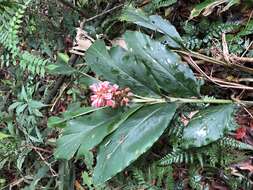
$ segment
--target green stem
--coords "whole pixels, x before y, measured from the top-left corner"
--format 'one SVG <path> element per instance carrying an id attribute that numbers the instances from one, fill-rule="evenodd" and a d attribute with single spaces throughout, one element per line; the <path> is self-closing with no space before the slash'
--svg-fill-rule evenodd
<path id="1" fill-rule="evenodd" d="M 224 99 L 203 99 L 185 98 L 178 98 L 166 96 L 165 98 L 154 98 L 144 97 L 133 95 L 137 98 L 132 99 L 132 102 L 139 103 L 147 103 L 151 104 L 158 103 L 175 102 L 180 103 L 202 103 L 219 104 L 229 104 L 234 103 L 248 105 L 253 105 L 253 102 L 251 101 L 240 101 Z"/>
<path id="2" fill-rule="evenodd" d="M 166 97 L 167 98 L 169 102 L 173 102 L 188 103 L 205 103 L 220 104 L 227 104 L 234 103 L 236 102 L 232 100 L 222 99 L 196 99 L 182 98 Z"/>

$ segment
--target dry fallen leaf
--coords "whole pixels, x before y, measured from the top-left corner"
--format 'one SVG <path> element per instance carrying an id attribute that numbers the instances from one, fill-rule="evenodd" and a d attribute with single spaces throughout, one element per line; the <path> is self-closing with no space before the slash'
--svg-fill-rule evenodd
<path id="1" fill-rule="evenodd" d="M 190 121 L 191 118 L 199 112 L 198 109 L 197 111 L 193 111 L 191 112 L 186 116 L 182 114 L 180 118 L 180 121 L 184 124 L 182 125 L 187 126 Z"/>
<path id="2" fill-rule="evenodd" d="M 250 172 L 251 174 L 253 171 L 253 169 L 252 158 L 248 159 L 248 160 L 235 164 L 231 167 L 232 171 L 236 172 L 237 171 L 239 170 L 237 169 L 242 170 L 246 170 Z"/>

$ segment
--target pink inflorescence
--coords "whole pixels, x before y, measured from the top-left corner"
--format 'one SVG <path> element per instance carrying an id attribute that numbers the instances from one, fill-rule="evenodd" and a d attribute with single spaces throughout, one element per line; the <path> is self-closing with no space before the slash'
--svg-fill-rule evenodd
<path id="1" fill-rule="evenodd" d="M 129 98 L 131 95 L 130 89 L 128 88 L 122 89 L 124 90 L 119 89 L 119 86 L 115 84 L 111 84 L 107 81 L 103 81 L 105 82 L 101 82 L 91 85 L 90 88 L 92 92 L 91 100 L 92 102 L 92 107 L 97 107 L 95 108 L 107 106 L 114 108 L 121 106 L 123 106 L 128 105 L 129 101 Z"/>

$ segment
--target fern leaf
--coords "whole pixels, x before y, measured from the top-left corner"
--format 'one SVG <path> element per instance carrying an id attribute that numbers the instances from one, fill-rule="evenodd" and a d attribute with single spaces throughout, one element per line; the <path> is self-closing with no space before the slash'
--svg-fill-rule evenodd
<path id="1" fill-rule="evenodd" d="M 156 9 L 163 7 L 167 7 L 177 2 L 177 0 L 155 0 L 151 2 L 153 3 L 152 4 L 155 8 Z"/>
<path id="2" fill-rule="evenodd" d="M 23 70 L 27 69 L 28 70 L 33 74 L 38 74 L 43 77 L 45 74 L 45 67 L 48 62 L 49 61 L 39 57 L 32 54 L 27 51 L 21 51 L 19 47 L 19 30 L 21 27 L 23 17 L 28 6 L 31 1 L 32 0 L 28 0 L 23 4 L 18 4 L 17 10 L 15 12 L 11 11 L 9 11 L 5 6 L 5 11 L 3 12 L 3 16 L 4 18 L 0 24 L 2 24 L 0 27 L 0 44 L 2 44 L 6 50 L 8 50 L 12 55 L 13 60 L 20 60 L 20 66 Z M 4 60 L 4 56 L 0 59 Z"/>
<path id="3" fill-rule="evenodd" d="M 184 151 L 180 149 L 176 149 L 174 150 L 170 153 L 168 154 L 159 161 L 159 165 L 160 165 L 164 166 L 169 165 L 173 163 L 182 163 L 184 162 L 189 163 L 187 162 L 193 163 L 193 155 L 192 153 L 184 152 Z"/>
<path id="4" fill-rule="evenodd" d="M 219 141 L 219 145 L 224 148 L 231 148 L 241 150 L 253 150 L 253 146 L 250 145 L 236 140 L 232 138 L 226 137 L 223 138 Z"/>

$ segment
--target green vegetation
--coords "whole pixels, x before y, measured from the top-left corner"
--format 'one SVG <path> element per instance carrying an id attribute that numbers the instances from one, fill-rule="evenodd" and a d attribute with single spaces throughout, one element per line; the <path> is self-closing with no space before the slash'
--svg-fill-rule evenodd
<path id="1" fill-rule="evenodd" d="M 0 0 L 0 175 L 0 189 L 16 189 L 31 190 L 50 189 L 69 190 L 74 189 L 109 190 L 118 189 L 129 190 L 144 189 L 157 190 L 218 189 L 245 190 L 252 189 L 253 113 L 252 88 L 253 78 L 253 5 L 252 1 L 226 0 L 140 0 L 136 1 L 124 0 L 46 0 L 42 1 L 24 0 Z"/>

